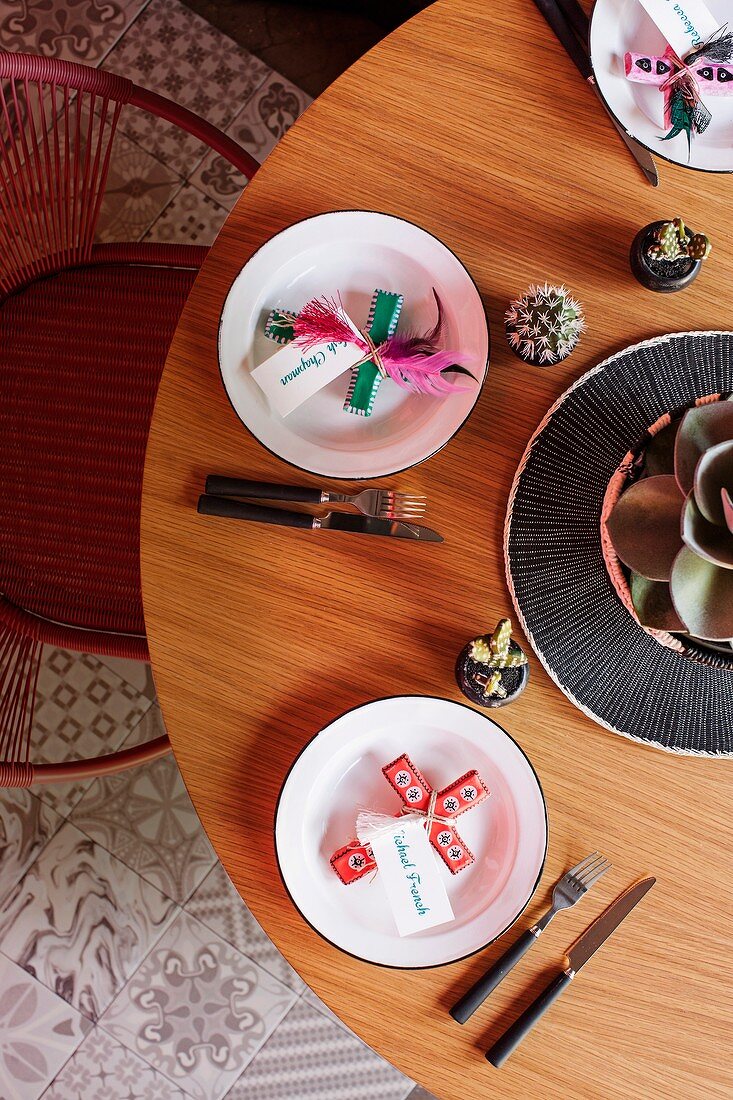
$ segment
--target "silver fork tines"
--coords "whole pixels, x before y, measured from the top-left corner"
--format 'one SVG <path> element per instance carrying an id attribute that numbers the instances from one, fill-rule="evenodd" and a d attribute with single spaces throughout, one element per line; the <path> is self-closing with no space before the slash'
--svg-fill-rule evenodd
<path id="1" fill-rule="evenodd" d="M 608 860 L 596 851 L 586 857 L 563 875 L 556 884 L 553 891 L 551 909 L 530 929 L 535 936 L 539 936 L 558 912 L 574 905 L 602 876 L 612 866 Z"/>
<path id="2" fill-rule="evenodd" d="M 352 496 L 324 491 L 321 496 L 321 503 L 344 503 L 352 505 L 365 515 L 383 519 L 408 521 L 420 519 L 425 512 L 427 504 L 426 497 L 422 495 L 397 492 L 391 490 L 369 489 Z"/>

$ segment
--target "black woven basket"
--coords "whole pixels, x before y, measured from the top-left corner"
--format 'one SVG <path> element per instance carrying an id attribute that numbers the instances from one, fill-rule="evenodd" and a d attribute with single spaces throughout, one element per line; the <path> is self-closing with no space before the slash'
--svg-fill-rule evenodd
<path id="1" fill-rule="evenodd" d="M 519 466 L 510 496 L 505 535 L 507 578 L 523 628 L 552 678 L 581 710 L 607 728 L 631 738 L 674 752 L 712 756 L 733 756 L 733 671 L 710 667 L 662 645 L 636 622 L 618 597 L 609 576 L 601 546 L 600 516 L 608 482 L 629 449 L 664 412 L 690 405 L 703 395 L 733 391 L 733 332 L 701 332 L 663 336 L 626 349 L 584 375 L 554 404 L 536 431 Z"/>

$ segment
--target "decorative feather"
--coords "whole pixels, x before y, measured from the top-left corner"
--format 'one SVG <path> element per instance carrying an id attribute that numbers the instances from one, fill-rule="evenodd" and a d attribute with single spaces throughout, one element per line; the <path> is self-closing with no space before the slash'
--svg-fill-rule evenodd
<path id="1" fill-rule="evenodd" d="M 733 32 L 728 31 L 726 23 L 718 29 L 710 38 L 685 56 L 685 64 L 691 66 L 702 57 L 711 62 L 721 64 L 729 63 L 733 58 Z"/>
<path id="2" fill-rule="evenodd" d="M 294 342 L 306 350 L 320 344 L 332 342 L 339 343 L 357 343 L 356 333 L 345 319 L 345 311 L 339 295 L 338 299 L 325 297 L 312 299 L 299 312 L 293 324 Z M 362 340 L 360 345 L 367 349 L 367 342 Z"/>
<path id="3" fill-rule="evenodd" d="M 423 394 L 440 395 L 462 391 L 469 388 L 444 377 L 451 373 L 461 374 L 476 380 L 461 362 L 464 357 L 457 352 L 439 349 L 444 327 L 444 312 L 438 293 L 433 289 L 438 318 L 432 329 L 424 333 L 395 334 L 378 346 L 377 353 L 387 375 L 400 386 Z M 351 343 L 366 357 L 373 350 L 368 343 L 347 321 L 343 305 L 340 299 L 324 297 L 311 300 L 298 314 L 293 326 L 295 343 L 307 350 L 324 343 L 335 342 Z"/>
<path id="4" fill-rule="evenodd" d="M 688 145 L 688 153 L 690 149 L 691 137 L 694 126 L 695 105 L 691 103 L 678 83 L 671 91 L 669 109 L 669 115 L 671 127 L 670 131 L 660 139 L 667 141 L 677 137 L 681 132 L 686 134 Z"/>

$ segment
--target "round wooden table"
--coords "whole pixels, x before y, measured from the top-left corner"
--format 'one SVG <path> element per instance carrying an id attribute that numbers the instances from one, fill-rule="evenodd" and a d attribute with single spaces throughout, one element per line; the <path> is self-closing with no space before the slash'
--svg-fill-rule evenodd
<path id="1" fill-rule="evenodd" d="M 318 729 L 349 707 L 389 694 L 424 693 L 459 699 L 452 668 L 462 644 L 511 611 L 503 577 L 502 528 L 510 481 L 528 438 L 550 403 L 574 378 L 616 349 L 658 333 L 703 328 L 733 328 L 731 180 L 660 165 L 661 188 L 650 188 L 530 0 L 442 0 L 409 22 L 354 66 L 311 107 L 273 153 L 232 211 L 193 289 L 170 353 L 158 398 L 147 458 L 142 529 L 144 600 L 154 670 L 167 728 L 193 801 L 224 865 L 265 930 L 313 989 L 372 1047 L 443 1100 L 498 1096 L 520 1098 L 731 1097 L 732 1087 L 733 900 L 730 765 L 723 761 L 676 757 L 632 743 L 595 725 L 571 705 L 533 659 L 530 687 L 500 718 L 537 768 L 548 802 L 551 841 L 543 881 L 520 924 L 525 927 L 545 908 L 555 876 L 590 850 L 600 848 L 615 865 L 584 904 L 556 921 L 533 952 L 464 1028 L 451 1021 L 447 1008 L 506 946 L 503 942 L 468 960 L 436 970 L 405 972 L 374 967 L 338 952 L 303 922 L 284 892 L 273 852 L 273 814 L 278 791 L 292 759 Z M 442 547 L 424 547 L 332 533 L 317 534 L 199 517 L 194 507 L 208 472 L 291 481 L 295 472 L 259 446 L 239 423 L 219 382 L 216 349 L 217 321 L 230 282 L 254 250 L 271 235 L 302 217 L 337 208 L 371 208 L 407 217 L 439 237 L 460 256 L 477 281 L 491 321 L 493 348 L 488 379 L 470 421 L 439 455 L 388 482 L 428 494 L 431 521 L 447 538 Z M 657 886 L 500 1072 L 483 1060 L 484 1049 L 534 996 L 573 938 L 611 898 L 642 872 L 657 875 Z M 508 299 L 532 280 L 565 280 L 585 303 L 589 330 L 578 351 L 563 365 L 545 371 L 523 364 L 508 351 L 500 321 Z M 628 245 L 640 224 L 679 213 L 716 242 L 702 277 L 684 294 L 662 296 L 642 290 L 628 271 Z"/>

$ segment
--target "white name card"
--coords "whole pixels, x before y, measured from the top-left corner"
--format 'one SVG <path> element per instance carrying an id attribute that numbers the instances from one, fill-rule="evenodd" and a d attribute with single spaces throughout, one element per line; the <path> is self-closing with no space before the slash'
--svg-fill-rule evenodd
<path id="1" fill-rule="evenodd" d="M 702 0 L 638 0 L 678 55 L 682 56 L 706 40 L 719 29 L 720 23 L 715 18 Z"/>
<path id="2" fill-rule="evenodd" d="M 310 397 L 347 370 L 362 357 L 359 348 L 347 343 L 329 343 L 319 345 L 306 351 L 292 343 L 284 346 L 252 371 L 252 377 L 264 392 L 271 408 L 282 416 L 286 416 Z"/>
<path id="3" fill-rule="evenodd" d="M 379 871 L 378 879 L 382 882 L 400 936 L 407 936 L 422 930 L 449 922 L 455 919 L 435 854 L 430 845 L 422 820 L 418 817 L 395 819 L 394 827 L 381 830 L 374 835 L 359 839 L 370 843 Z"/>

